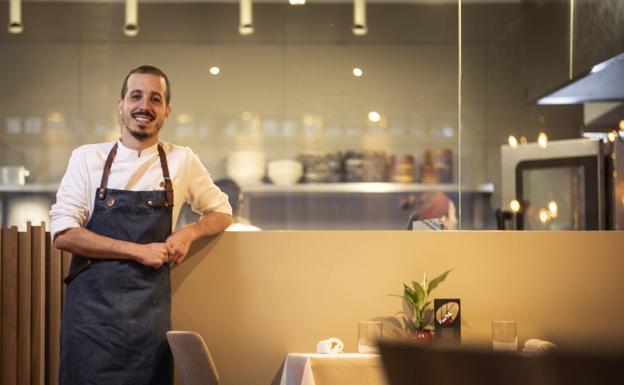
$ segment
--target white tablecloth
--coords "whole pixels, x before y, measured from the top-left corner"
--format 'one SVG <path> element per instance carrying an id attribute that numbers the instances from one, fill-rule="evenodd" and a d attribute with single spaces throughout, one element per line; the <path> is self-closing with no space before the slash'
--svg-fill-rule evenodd
<path id="1" fill-rule="evenodd" d="M 282 373 L 280 385 L 386 385 L 385 377 L 379 355 L 373 354 L 342 353 L 338 354 L 291 353 L 287 356 Z"/>

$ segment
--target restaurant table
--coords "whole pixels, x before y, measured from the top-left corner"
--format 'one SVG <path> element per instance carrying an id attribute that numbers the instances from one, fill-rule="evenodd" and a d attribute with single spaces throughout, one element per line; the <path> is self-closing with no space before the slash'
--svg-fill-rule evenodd
<path id="1" fill-rule="evenodd" d="M 387 385 L 380 357 L 376 354 L 341 353 L 335 354 L 300 353 L 289 353 L 284 364 L 280 385 Z"/>

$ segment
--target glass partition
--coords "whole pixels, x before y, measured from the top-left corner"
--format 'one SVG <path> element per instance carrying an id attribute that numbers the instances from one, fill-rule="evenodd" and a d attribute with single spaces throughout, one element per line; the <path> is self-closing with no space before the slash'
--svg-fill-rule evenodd
<path id="1" fill-rule="evenodd" d="M 163 140 L 193 148 L 216 180 L 233 179 L 241 189 L 229 192 L 240 222 L 250 222 L 265 230 L 346 229 L 404 230 L 412 219 L 443 219 L 447 229 L 515 229 L 520 216 L 535 229 L 562 229 L 562 218 L 540 222 L 538 214 L 550 204 L 551 191 L 522 202 L 513 163 L 537 150 L 546 159 L 557 142 L 591 136 L 606 140 L 590 151 L 598 166 L 581 180 L 598 180 L 595 202 L 582 202 L 579 207 L 595 207 L 599 229 L 619 228 L 620 173 L 615 159 L 622 146 L 616 134 L 624 109 L 619 100 L 577 102 L 573 104 L 539 104 L 542 97 L 587 74 L 596 65 L 624 51 L 624 8 L 619 0 L 566 0 L 524 1 L 490 0 L 312 1 L 300 7 L 277 1 L 253 1 L 251 19 L 242 21 L 238 1 L 181 3 L 141 2 L 139 9 L 139 34 L 133 37 L 124 35 L 124 5 L 117 2 L 24 2 L 22 13 L 25 28 L 21 34 L 0 33 L 2 95 L 0 101 L 0 165 L 7 177 L 0 181 L 0 208 L 3 225 L 44 220 L 72 149 L 82 144 L 114 140 L 119 134 L 116 105 L 123 77 L 130 68 L 146 63 L 157 64 L 170 75 L 173 113 L 163 130 Z M 31 171 L 24 186 L 14 186 L 8 175 L 21 164 Z M 556 192 L 570 185 L 568 178 L 551 180 Z M 8 7 L 0 7 L 0 20 L 9 20 Z M 192 221 L 195 215 L 186 209 L 181 223 Z M 570 202 L 555 202 L 571 209 Z M 568 190 L 557 195 L 574 196 Z"/>
<path id="2" fill-rule="evenodd" d="M 450 227 L 457 227 L 459 198 L 457 160 L 459 151 L 457 99 L 458 81 L 458 2 L 366 2 L 364 19 L 351 1 L 314 2 L 296 7 L 284 2 L 256 2 L 252 5 L 252 34 L 240 34 L 238 2 L 176 3 L 140 3 L 138 36 L 124 36 L 124 5 L 119 3 L 24 3 L 24 33 L 16 35 L 4 33 L 0 36 L 1 51 L 9 53 L 0 77 L 7 86 L 0 109 L 2 164 L 22 164 L 33 171 L 20 194 L 32 193 L 33 187 L 47 188 L 49 200 L 64 171 L 71 149 L 80 144 L 113 140 L 118 136 L 116 104 L 123 78 L 129 69 L 145 63 L 154 63 L 168 72 L 172 86 L 172 115 L 163 130 L 163 140 L 191 147 L 198 154 L 215 180 L 234 179 L 242 192 L 229 191 L 234 203 L 238 205 L 238 221 L 251 223 L 265 230 L 306 229 L 404 229 L 413 212 L 421 219 L 447 217 Z M 366 28 L 367 34 L 354 31 L 354 22 Z M 193 214 L 186 211 L 181 222 L 192 220 Z M 13 195 L 4 193 L 9 208 Z"/>

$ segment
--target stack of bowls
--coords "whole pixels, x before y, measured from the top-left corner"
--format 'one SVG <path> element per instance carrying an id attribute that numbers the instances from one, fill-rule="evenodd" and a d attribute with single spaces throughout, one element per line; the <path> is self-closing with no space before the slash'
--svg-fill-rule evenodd
<path id="1" fill-rule="evenodd" d="M 226 171 L 227 175 L 240 185 L 259 184 L 265 173 L 265 169 L 266 157 L 264 153 L 260 151 L 242 150 L 230 153 L 227 158 Z"/>
<path id="2" fill-rule="evenodd" d="M 273 183 L 277 185 L 282 185 L 284 186 L 293 185 L 297 183 L 303 175 L 303 164 L 295 160 L 286 159 L 284 160 L 277 160 L 269 162 L 267 167 L 268 171 L 268 176 Z"/>

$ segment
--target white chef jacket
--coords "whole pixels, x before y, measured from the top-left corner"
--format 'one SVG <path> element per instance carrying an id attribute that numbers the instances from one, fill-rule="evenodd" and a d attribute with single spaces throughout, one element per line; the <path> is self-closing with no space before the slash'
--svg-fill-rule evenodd
<path id="1" fill-rule="evenodd" d="M 50 209 L 50 230 L 53 237 L 59 232 L 69 228 L 82 227 L 86 226 L 94 207 L 96 190 L 100 186 L 104 165 L 110 151 L 115 142 L 84 145 L 74 150 L 69 161 L 68 167 L 59 187 L 56 203 Z M 183 202 L 189 203 L 194 211 L 203 214 L 214 211 L 232 215 L 227 195 L 216 186 L 196 154 L 189 148 L 161 142 L 166 155 L 173 186 L 174 199 L 172 231 L 175 227 Z M 126 147 L 118 140 L 118 150 L 112 165 L 107 187 L 113 189 L 136 191 L 164 190 L 164 179 L 156 144 L 140 152 Z"/>

